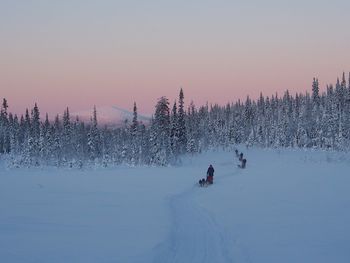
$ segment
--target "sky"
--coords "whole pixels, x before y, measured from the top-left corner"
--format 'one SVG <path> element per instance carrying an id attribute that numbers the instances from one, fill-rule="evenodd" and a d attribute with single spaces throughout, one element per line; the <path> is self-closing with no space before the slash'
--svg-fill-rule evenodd
<path id="1" fill-rule="evenodd" d="M 161 0 L 129 0 L 123 1 L 101 0 L 97 1 L 87 0 L 0 0 L 0 99 L 7 98 L 11 112 L 20 114 L 38 102 L 41 113 L 48 112 L 51 116 L 62 112 L 68 106 L 71 112 L 102 106 L 112 105 L 131 110 L 135 101 L 141 113 L 152 113 L 158 98 L 165 95 L 172 105 L 178 96 L 181 87 L 184 91 L 186 104 L 193 100 L 197 107 L 209 102 L 223 105 L 249 96 L 256 99 L 261 91 L 264 95 L 281 94 L 287 89 L 292 93 L 310 91 L 313 77 L 318 77 L 322 91 L 327 84 L 334 83 L 343 71 L 350 72 L 350 34 L 349 27 L 350 1 L 342 0 L 325 1 L 303 0 L 286 1 L 282 0 L 247 1 L 203 0 Z"/>

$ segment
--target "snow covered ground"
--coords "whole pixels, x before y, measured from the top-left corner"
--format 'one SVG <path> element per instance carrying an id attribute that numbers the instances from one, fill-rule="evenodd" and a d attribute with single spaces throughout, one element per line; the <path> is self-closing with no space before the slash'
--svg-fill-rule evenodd
<path id="1" fill-rule="evenodd" d="M 181 167 L 162 168 L 156 167 L 124 167 L 78 170 L 47 168 L 6 170 L 3 163 L 0 171 L 0 262 L 129 262 L 133 263 L 146 262 L 164 263 L 169 262 L 279 262 L 350 262 L 350 155 L 318 151 L 242 149 L 247 159 L 247 169 L 239 171 L 233 152 L 218 151 L 186 158 Z M 204 176 L 209 164 L 213 164 L 215 170 L 214 185 L 206 188 L 199 188 L 194 184 Z"/>

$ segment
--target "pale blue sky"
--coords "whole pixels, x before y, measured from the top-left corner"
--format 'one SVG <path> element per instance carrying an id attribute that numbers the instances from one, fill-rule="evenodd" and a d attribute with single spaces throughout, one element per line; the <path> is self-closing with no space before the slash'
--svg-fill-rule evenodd
<path id="1" fill-rule="evenodd" d="M 349 61 L 350 34 L 348 28 L 350 17 L 350 1 L 339 0 L 333 1 L 193 1 L 186 0 L 168 1 L 86 1 L 80 0 L 62 1 L 0 0 L 0 96 L 7 97 L 15 111 L 22 111 L 36 101 L 47 111 L 56 112 L 68 105 L 78 110 L 94 104 L 101 105 L 111 104 L 131 108 L 135 99 L 146 112 L 152 112 L 156 98 L 165 95 L 175 100 L 180 86 L 184 88 L 187 98 L 201 104 L 207 101 L 222 103 L 249 95 L 256 97 L 261 90 L 267 95 L 289 89 L 293 92 L 308 90 L 314 76 L 319 77 L 322 87 L 334 81 L 342 72 L 350 70 Z M 60 95 L 68 91 L 71 97 L 62 103 Z M 25 97 L 17 96 L 25 89 Z"/>

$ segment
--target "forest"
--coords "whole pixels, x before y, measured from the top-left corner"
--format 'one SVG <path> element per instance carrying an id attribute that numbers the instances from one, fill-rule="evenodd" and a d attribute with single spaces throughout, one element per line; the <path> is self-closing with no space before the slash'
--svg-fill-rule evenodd
<path id="1" fill-rule="evenodd" d="M 337 80 L 336 85 L 327 85 L 325 91 L 320 92 L 318 79 L 313 79 L 310 92 L 291 94 L 287 89 L 281 97 L 277 94 L 265 96 L 261 93 L 257 100 L 252 100 L 249 96 L 243 101 L 239 100 L 223 106 L 208 104 L 196 108 L 192 101 L 185 108 L 185 99 L 183 89 L 180 90 L 178 100 L 171 105 L 166 97 L 159 98 L 155 106 L 155 111 L 150 124 L 146 125 L 138 120 L 137 105 L 133 105 L 133 120 L 124 122 L 122 127 L 115 128 L 99 125 L 96 107 L 92 113 L 90 123 L 71 118 L 69 108 L 65 109 L 61 118 L 58 114 L 51 122 L 47 113 L 43 119 L 37 104 L 30 110 L 27 109 L 24 115 L 18 116 L 10 112 L 7 100 L 3 98 L 0 117 L 0 158 L 5 159 L 9 167 L 26 167 L 46 165 L 82 168 L 87 165 L 98 165 L 105 166 L 125 164 L 130 165 L 146 165 L 165 166 L 180 163 L 183 154 L 194 154 L 213 149 L 228 148 L 238 144 L 268 148 L 288 147 L 293 148 L 313 148 L 346 151 L 350 148 L 350 72 L 348 83 L 343 72 L 342 78 Z"/>

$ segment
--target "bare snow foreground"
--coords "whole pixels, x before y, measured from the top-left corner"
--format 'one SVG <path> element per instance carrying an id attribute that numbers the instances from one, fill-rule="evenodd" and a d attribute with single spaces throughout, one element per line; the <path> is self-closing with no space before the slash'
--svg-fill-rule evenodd
<path id="1" fill-rule="evenodd" d="M 0 262 L 65 262 L 129 262 L 133 263 L 150 262 L 160 263 L 173 262 L 269 262 L 329 262 L 350 263 L 350 168 L 350 155 L 318 151 L 242 149 L 248 161 L 246 170 L 239 170 L 233 152 L 213 152 L 186 158 L 181 167 L 123 167 L 100 169 L 75 170 L 48 168 L 6 170 L 3 163 L 0 167 Z M 194 184 L 203 177 L 209 164 L 213 164 L 215 170 L 214 185 L 206 188 L 199 188 Z"/>

